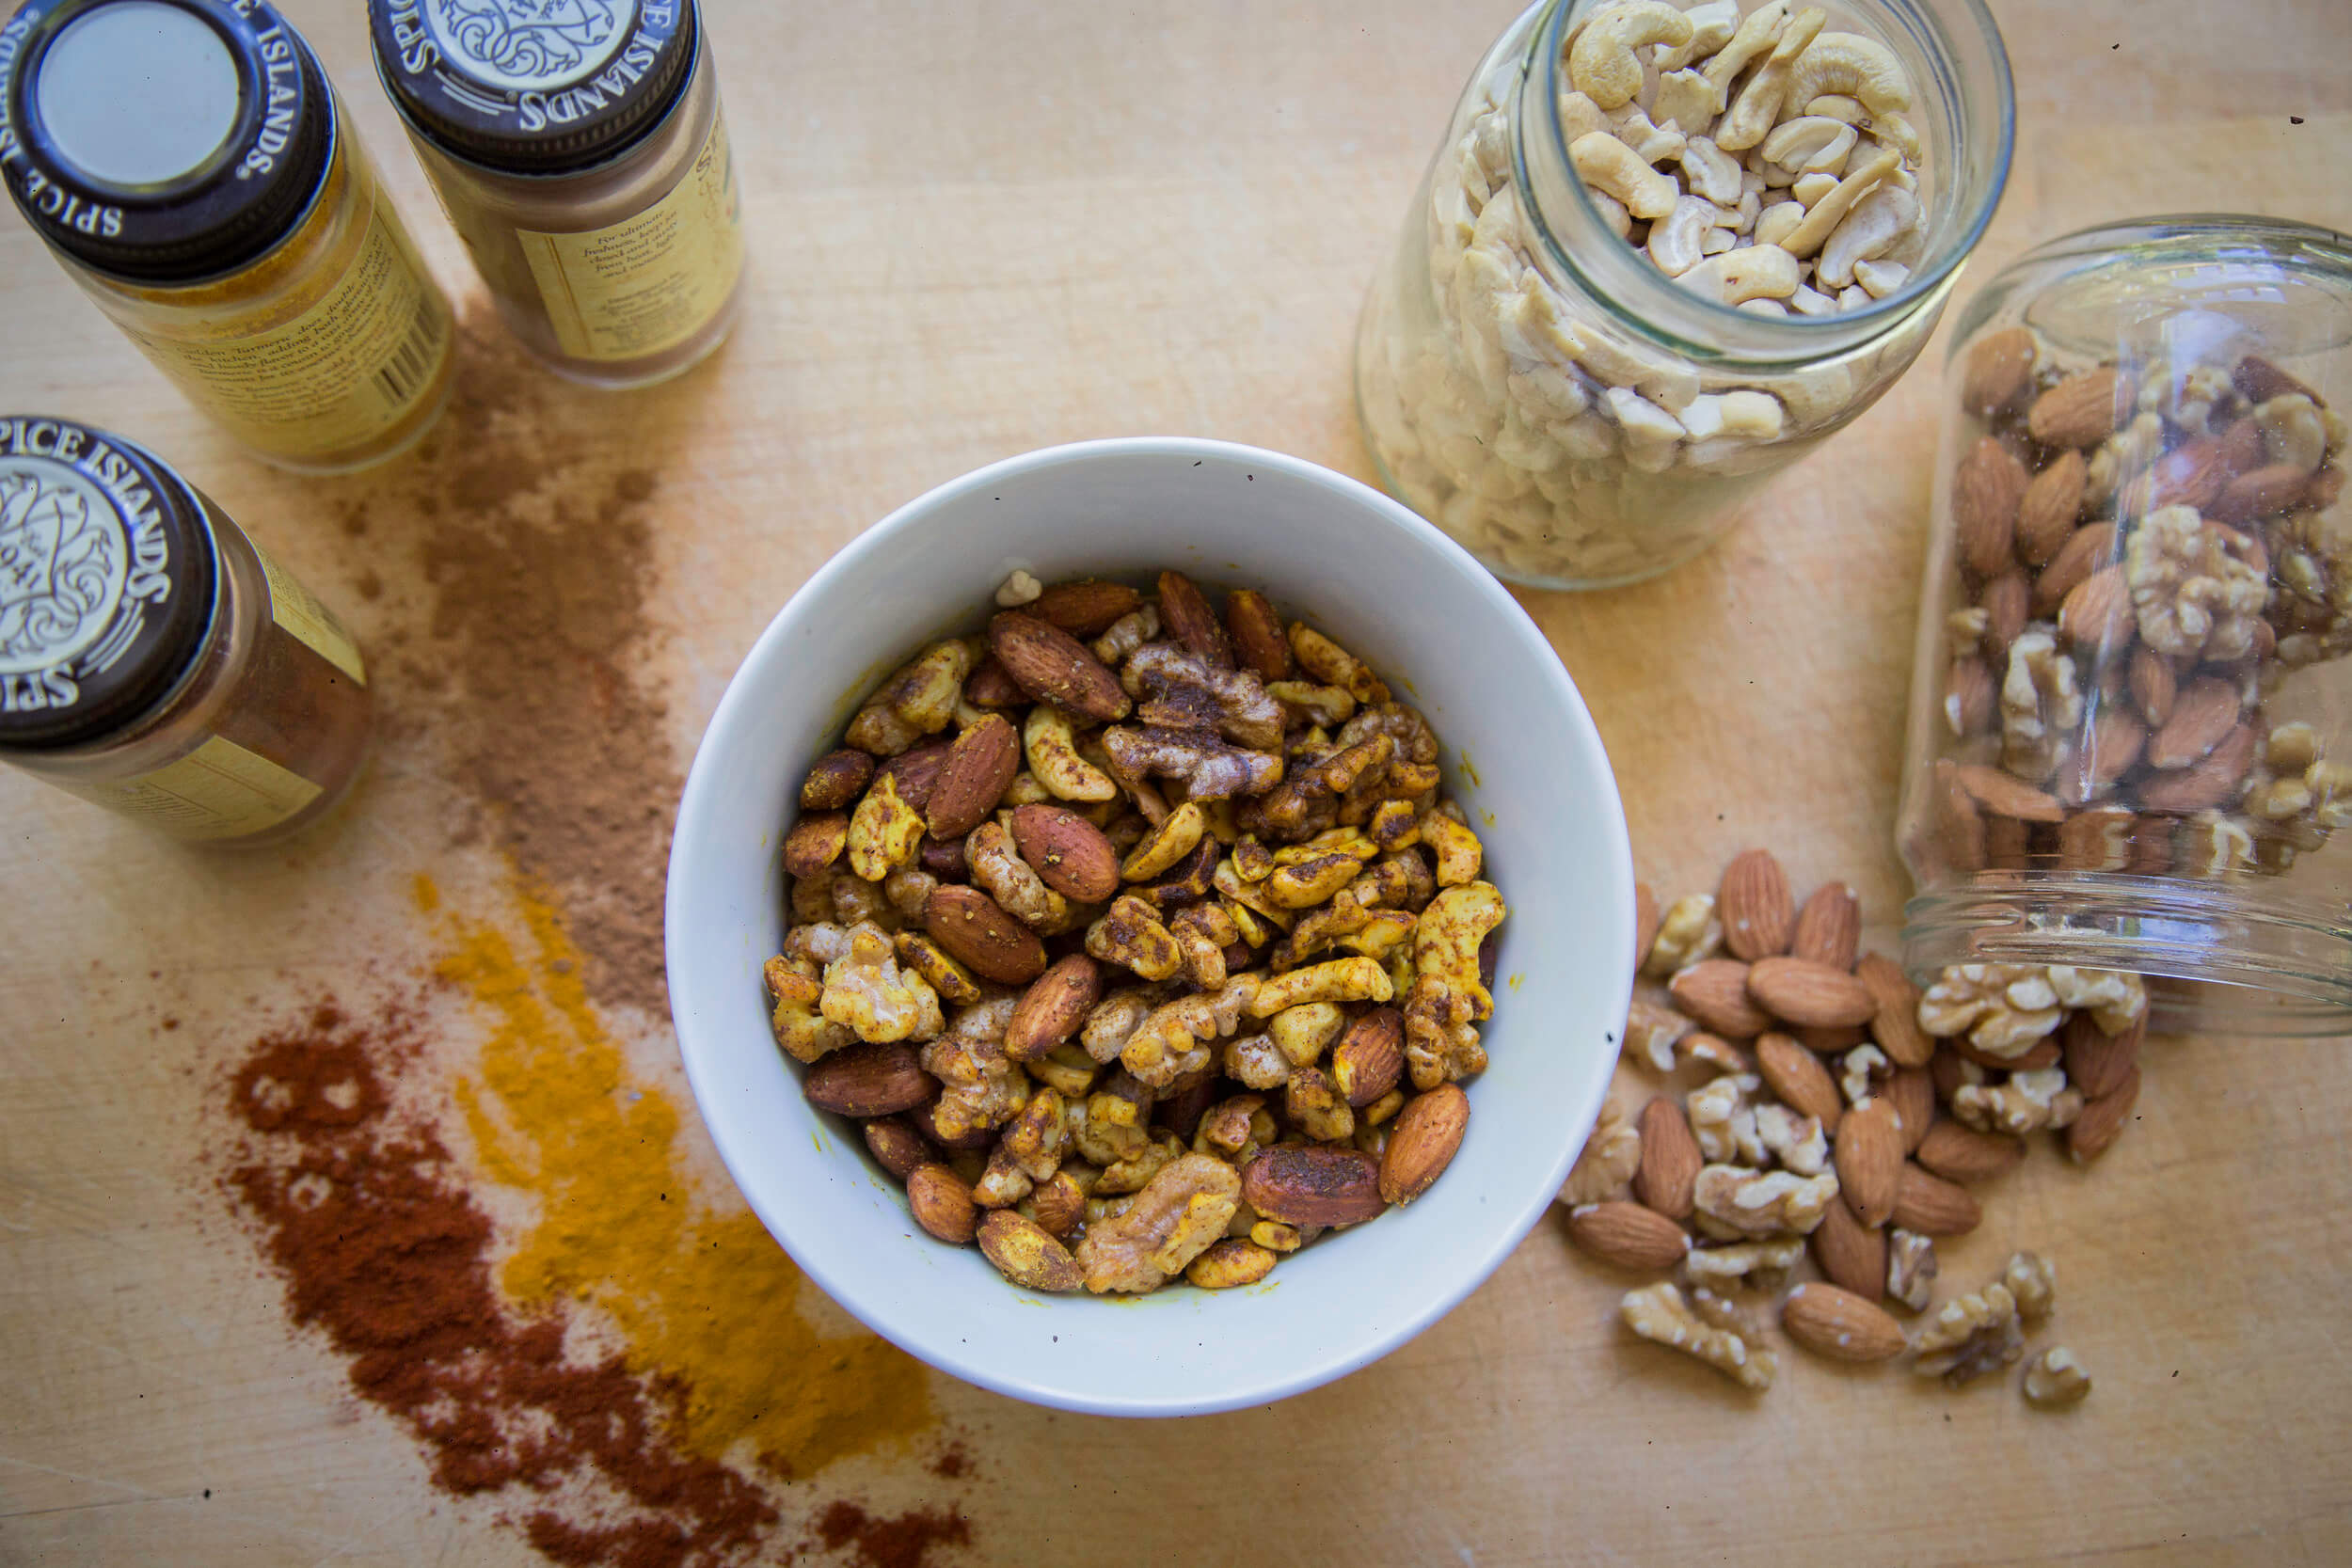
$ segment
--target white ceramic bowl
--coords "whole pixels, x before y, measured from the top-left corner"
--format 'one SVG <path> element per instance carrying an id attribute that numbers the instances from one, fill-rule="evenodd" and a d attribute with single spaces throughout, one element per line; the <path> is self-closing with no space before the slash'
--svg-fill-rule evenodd
<path id="1" fill-rule="evenodd" d="M 930 1364 L 999 1393 L 1070 1410 L 1132 1416 L 1203 1413 L 1263 1403 L 1342 1376 L 1404 1344 L 1483 1282 L 1543 1214 L 1596 1117 L 1614 1063 L 1632 965 L 1632 879 L 1627 831 L 1609 763 L 1582 701 L 1541 633 L 1505 591 L 1460 547 L 1399 504 L 1351 480 L 1293 457 L 1216 441 L 1137 437 L 1042 450 L 975 471 L 904 506 L 826 563 L 776 616 L 738 670 L 703 738 L 683 795 L 670 859 L 666 913 L 668 982 L 686 1069 L 716 1147 L 755 1212 L 806 1273 L 870 1328 Z M 1017 566 L 1044 578 L 1144 574 L 1166 565 L 1216 587 L 1259 586 L 1368 659 L 1426 714 L 1445 745 L 1445 780 L 1486 842 L 1487 874 L 1506 895 L 1487 1071 L 1467 1086 L 1473 1112 L 1460 1154 L 1422 1199 L 1284 1260 L 1263 1285 L 1218 1293 L 1180 1285 L 1140 1299 L 1041 1296 L 1010 1288 L 975 1250 L 944 1246 L 915 1229 L 900 1189 L 869 1159 L 855 1130 L 809 1107 L 770 1032 L 758 969 L 784 934 L 780 842 L 807 764 L 833 745 L 862 694 L 929 636 L 980 629 L 998 584 Z"/>

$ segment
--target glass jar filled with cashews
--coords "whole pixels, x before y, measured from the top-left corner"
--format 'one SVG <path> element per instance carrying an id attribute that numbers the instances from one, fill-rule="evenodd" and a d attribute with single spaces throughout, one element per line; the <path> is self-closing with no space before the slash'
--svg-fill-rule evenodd
<path id="1" fill-rule="evenodd" d="M 1509 580 L 1549 589 L 1607 587 L 1649 578 L 1692 558 L 1719 537 L 1748 493 L 1866 410 L 1915 358 L 1996 203 L 2009 167 L 2013 119 L 2010 71 L 1997 30 L 1979 0 L 1835 0 L 1827 7 L 1731 0 L 1545 0 L 1520 16 L 1479 62 L 1407 213 L 1397 252 L 1374 279 L 1359 324 L 1355 382 L 1365 437 L 1389 487 Z"/>

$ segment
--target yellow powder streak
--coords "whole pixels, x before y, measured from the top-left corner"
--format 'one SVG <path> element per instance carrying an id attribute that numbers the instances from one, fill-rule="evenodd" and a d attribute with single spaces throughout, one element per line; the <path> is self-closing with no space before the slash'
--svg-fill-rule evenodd
<path id="1" fill-rule="evenodd" d="M 587 1000 L 579 956 L 544 891 L 524 887 L 517 897 L 536 955 L 525 959 L 499 928 L 456 918 L 457 943 L 437 971 L 465 989 L 492 1023 L 476 1082 L 460 1082 L 456 1094 L 487 1176 L 538 1196 L 542 1213 L 502 1272 L 505 1291 L 526 1305 L 564 1297 L 594 1304 L 622 1331 L 632 1368 L 683 1390 L 686 1442 L 714 1459 L 745 1443 L 766 1465 L 803 1477 L 850 1454 L 903 1446 L 935 1421 L 921 1364 L 872 1335 L 821 1336 L 797 1309 L 803 1276 L 749 1212 L 718 1212 L 697 1199 L 675 1155 L 679 1112 L 665 1093 L 629 1082 L 623 1055 Z M 429 883 L 419 882 L 418 903 L 427 905 Z"/>

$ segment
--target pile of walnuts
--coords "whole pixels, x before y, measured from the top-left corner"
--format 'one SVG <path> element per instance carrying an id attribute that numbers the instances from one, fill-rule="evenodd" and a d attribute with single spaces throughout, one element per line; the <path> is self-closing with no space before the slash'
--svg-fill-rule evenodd
<path id="1" fill-rule="evenodd" d="M 1360 658 L 1251 590 L 1232 592 L 1220 611 L 1189 578 L 1165 571 L 1151 596 L 1118 581 L 1007 582 L 985 636 L 939 641 L 884 681 L 809 772 L 782 850 L 791 910 L 782 952 L 764 965 L 775 1036 L 818 1107 L 859 1119 L 875 1159 L 906 1184 L 912 1215 L 934 1238 L 978 1248 L 1014 1284 L 1037 1291 L 1150 1291 L 1179 1276 L 1212 1289 L 1251 1283 L 1325 1230 L 1363 1222 L 1426 1191 L 1459 1148 L 1470 1109 L 1457 1082 L 1486 1066 L 1479 1027 L 1493 1006 L 1485 948 L 1507 911 L 1461 810 L 1441 795 L 1438 737 Z"/>

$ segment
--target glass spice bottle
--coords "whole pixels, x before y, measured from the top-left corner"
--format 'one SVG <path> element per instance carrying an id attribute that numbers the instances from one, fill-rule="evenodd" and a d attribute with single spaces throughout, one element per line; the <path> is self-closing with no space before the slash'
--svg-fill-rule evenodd
<path id="1" fill-rule="evenodd" d="M 369 0 L 378 74 L 407 126 L 413 147 L 511 331 L 548 366 L 573 379 L 616 388 L 657 381 L 691 368 L 723 341 L 737 314 L 743 261 L 738 190 L 715 79 L 694 0 L 589 0 L 553 8 L 521 0 Z"/>
<path id="2" fill-rule="evenodd" d="M 0 417 L 0 758 L 53 784 L 184 839 L 255 845 L 287 836 L 329 810 L 358 776 L 371 729 L 373 708 L 360 653 L 341 622 L 200 493 L 151 453 L 117 435 L 44 415 Z"/>
<path id="3" fill-rule="evenodd" d="M 448 400 L 453 335 L 449 303 L 424 268 L 309 46 L 264 0 L 29 0 L 0 33 L 1 169 L 13 198 L 76 283 L 196 404 L 264 459 L 299 471 L 340 471 L 384 460 L 420 438 Z"/>

